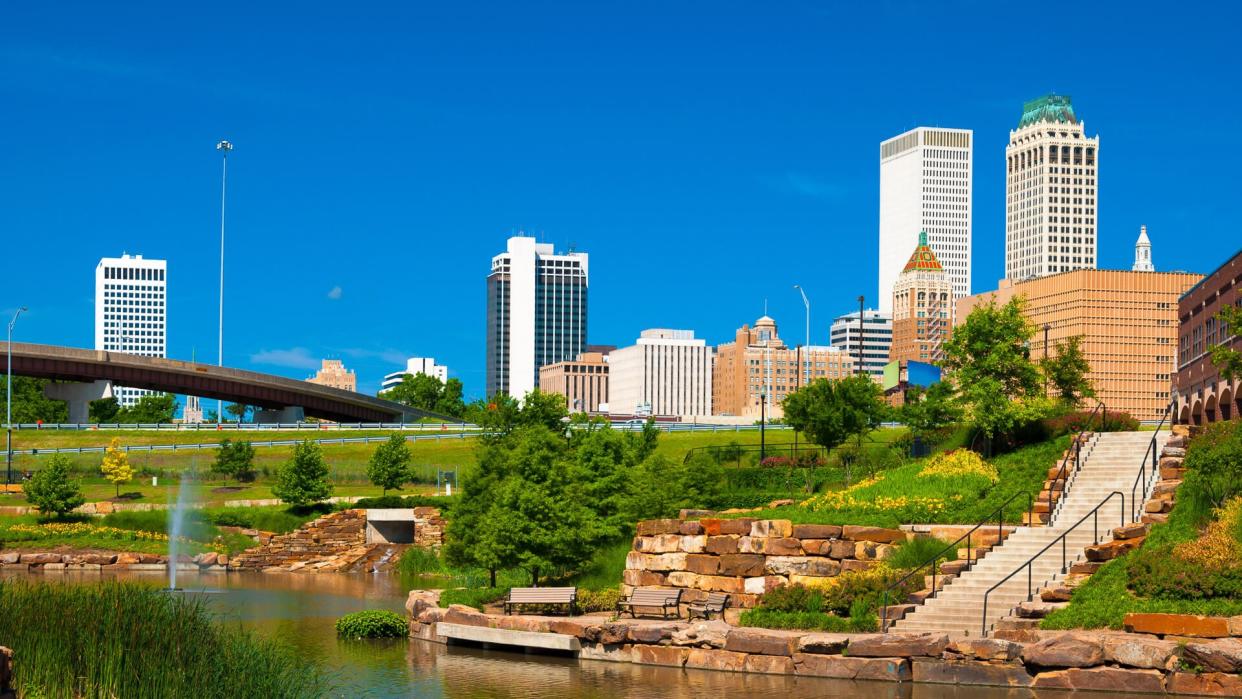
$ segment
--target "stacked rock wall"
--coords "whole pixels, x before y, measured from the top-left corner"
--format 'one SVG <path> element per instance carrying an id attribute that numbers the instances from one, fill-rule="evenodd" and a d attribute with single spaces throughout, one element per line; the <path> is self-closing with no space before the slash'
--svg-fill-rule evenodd
<path id="1" fill-rule="evenodd" d="M 273 536 L 267 543 L 237 555 L 230 561 L 234 568 L 268 568 L 289 567 L 296 564 L 366 549 L 365 533 L 366 521 L 364 510 L 351 509 L 333 513 L 317 519 L 288 534 Z"/>
<path id="2" fill-rule="evenodd" d="M 635 587 L 661 586 L 683 588 L 683 603 L 705 598 L 710 591 L 731 593 L 734 608 L 755 607 L 761 594 L 786 584 L 812 583 L 839 575 L 842 571 L 863 570 L 892 555 L 893 545 L 907 541 L 907 532 L 876 527 L 794 524 L 790 520 L 730 519 L 707 518 L 698 520 L 646 520 L 638 523 L 632 551 L 628 554 L 623 579 L 626 595 Z"/>
<path id="3" fill-rule="evenodd" d="M 414 545 L 423 548 L 438 548 L 443 545 L 445 522 L 439 509 L 434 507 L 414 507 L 413 511 L 414 517 Z"/>

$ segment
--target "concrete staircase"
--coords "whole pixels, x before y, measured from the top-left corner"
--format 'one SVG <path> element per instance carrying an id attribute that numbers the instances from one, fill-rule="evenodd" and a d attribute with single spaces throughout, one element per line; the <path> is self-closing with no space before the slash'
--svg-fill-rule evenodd
<path id="1" fill-rule="evenodd" d="M 1089 518 L 1068 534 L 1064 542 L 1066 569 L 1062 569 L 1062 544 L 1058 542 L 1034 561 L 1030 568 L 1030 589 L 1037 598 L 1040 589 L 1063 578 L 1069 566 L 1081 558 L 1085 547 L 1111 540 L 1111 529 L 1130 521 L 1130 493 L 1153 434 L 1149 431 L 1104 433 L 1095 436 L 1083 447 L 1081 468 L 1071 475 L 1064 496 L 1054 505 L 1050 526 L 1019 527 L 1001 544 L 994 547 L 971 567 L 947 582 L 938 593 L 891 626 L 893 632 L 945 632 L 955 635 L 979 636 L 982 630 L 984 593 L 995 584 L 1023 566 L 1025 562 L 1084 517 L 1113 491 L 1121 491 L 1125 497 L 1124 512 L 1121 498 L 1115 496 L 1098 511 L 1098 529 L 1093 529 L 1093 518 Z M 1028 572 L 1024 568 L 989 595 L 986 621 L 989 628 L 1028 598 Z M 1148 493 L 1136 493 L 1135 512 L 1141 512 Z M 1157 436 L 1157 454 L 1169 435 L 1166 430 Z"/>

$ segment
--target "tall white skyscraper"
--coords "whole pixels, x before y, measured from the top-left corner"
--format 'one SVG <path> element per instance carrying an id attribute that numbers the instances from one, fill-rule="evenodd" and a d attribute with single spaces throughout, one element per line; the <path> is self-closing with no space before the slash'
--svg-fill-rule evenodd
<path id="1" fill-rule="evenodd" d="M 1084 124 L 1075 115 L 1069 95 L 1050 95 L 1026 103 L 1017 129 L 1011 131 L 1006 153 L 1007 176 L 1005 277 L 1014 282 L 1082 268 L 1094 269 L 1097 265 L 1097 177 L 1099 137 L 1086 137 Z"/>
<path id="2" fill-rule="evenodd" d="M 141 255 L 124 255 L 119 258 L 104 258 L 98 263 L 95 278 L 95 349 L 153 357 L 166 357 L 167 287 L 165 260 L 144 259 Z M 134 405 L 139 397 L 152 392 L 138 389 L 114 386 L 114 394 L 122 406 Z"/>
<path id="3" fill-rule="evenodd" d="M 947 272 L 956 298 L 967 296 L 971 291 L 973 132 L 967 129 L 919 127 L 880 143 L 880 217 L 878 306 L 880 311 L 891 312 L 893 286 L 907 262 L 911 248 L 918 240 L 920 232 L 928 232 L 928 244 Z"/>
<path id="4" fill-rule="evenodd" d="M 533 237 L 518 236 L 507 239 L 507 251 L 494 257 L 488 277 L 486 379 L 487 396 L 502 392 L 519 399 L 537 386 L 540 367 L 576 358 L 586 347 L 587 321 L 588 254 L 579 252 L 555 254 L 552 244 L 537 243 Z"/>

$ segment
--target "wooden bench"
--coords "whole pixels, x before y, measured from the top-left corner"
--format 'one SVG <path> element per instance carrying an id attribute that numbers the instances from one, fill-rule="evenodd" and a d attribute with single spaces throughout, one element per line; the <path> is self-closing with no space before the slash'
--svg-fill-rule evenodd
<path id="1" fill-rule="evenodd" d="M 515 607 L 532 605 L 565 606 L 571 615 L 576 612 L 576 587 L 544 587 L 540 588 L 511 588 L 504 602 L 504 608 L 505 614 L 510 614 Z"/>
<path id="2" fill-rule="evenodd" d="M 659 609 L 662 617 L 667 619 L 670 608 L 676 617 L 680 618 L 679 606 L 682 590 L 678 589 L 646 588 L 635 588 L 628 599 L 618 602 L 617 608 L 618 614 L 628 610 L 633 618 L 637 616 L 636 609 L 640 608 L 651 609 Z"/>
<path id="3" fill-rule="evenodd" d="M 698 617 L 705 619 L 710 619 L 712 613 L 717 614 L 723 617 L 724 610 L 728 605 L 730 601 L 730 597 L 729 593 L 713 592 L 708 594 L 706 600 L 697 602 L 693 602 L 688 605 L 688 618 L 691 619 Z"/>

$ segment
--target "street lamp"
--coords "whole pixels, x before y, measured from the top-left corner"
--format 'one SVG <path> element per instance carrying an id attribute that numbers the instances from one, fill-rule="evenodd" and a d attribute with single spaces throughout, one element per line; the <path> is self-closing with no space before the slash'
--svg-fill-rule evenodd
<path id="1" fill-rule="evenodd" d="M 216 146 L 217 150 L 221 152 L 222 160 L 221 203 L 220 228 L 220 256 L 219 279 L 219 316 L 218 339 L 218 366 L 223 367 L 223 307 L 224 285 L 224 252 L 225 230 L 225 203 L 227 172 L 227 154 L 233 150 L 233 146 L 228 140 L 221 140 Z M 223 413 L 223 403 L 221 398 L 218 402 L 217 415 L 217 424 L 221 421 Z"/>
<path id="2" fill-rule="evenodd" d="M 861 375 L 866 371 L 863 364 L 864 354 L 865 327 L 864 320 L 864 309 L 865 297 L 861 294 L 858 298 L 859 308 L 858 364 L 856 368 L 856 374 Z"/>
<path id="3" fill-rule="evenodd" d="M 806 361 L 805 373 L 806 377 L 806 384 L 809 385 L 811 381 L 810 340 L 810 305 L 809 300 L 803 289 L 800 285 L 794 285 L 794 288 L 798 290 L 804 303 L 806 311 L 806 339 L 805 343 L 807 356 Z"/>
<path id="4" fill-rule="evenodd" d="M 12 425 L 11 404 L 12 382 L 12 337 L 16 322 L 21 313 L 28 311 L 27 307 L 21 306 L 14 314 L 7 327 L 7 359 L 6 382 L 6 484 L 12 485 Z"/>

